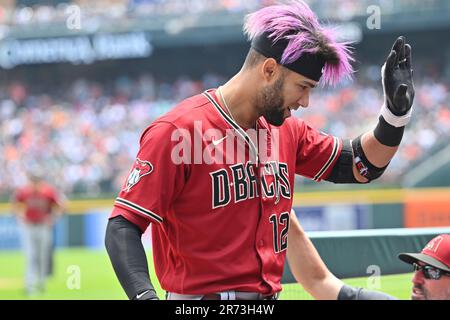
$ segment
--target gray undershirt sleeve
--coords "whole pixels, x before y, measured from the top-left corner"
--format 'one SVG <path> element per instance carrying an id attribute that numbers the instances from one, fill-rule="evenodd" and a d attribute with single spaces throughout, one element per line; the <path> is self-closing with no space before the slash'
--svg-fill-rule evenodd
<path id="1" fill-rule="evenodd" d="M 338 295 L 338 300 L 398 300 L 398 299 L 383 292 L 373 291 L 361 288 L 356 288 L 348 285 L 344 285 L 341 289 Z"/>

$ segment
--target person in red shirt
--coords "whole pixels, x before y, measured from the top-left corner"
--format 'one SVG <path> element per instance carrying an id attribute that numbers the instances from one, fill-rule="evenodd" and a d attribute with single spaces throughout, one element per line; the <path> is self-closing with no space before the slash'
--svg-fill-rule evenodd
<path id="1" fill-rule="evenodd" d="M 42 175 L 32 172 L 29 176 L 29 184 L 23 187 L 18 189 L 13 197 L 13 210 L 18 219 L 22 229 L 22 240 L 25 253 L 26 265 L 25 286 L 27 294 L 33 294 L 45 290 L 45 284 L 47 276 L 51 273 L 53 258 L 53 226 L 57 219 L 63 212 L 63 205 L 61 197 L 54 188 L 44 181 Z"/>
<path id="2" fill-rule="evenodd" d="M 350 47 L 337 42 L 329 29 L 320 25 L 317 17 L 303 0 L 267 7 L 247 16 L 244 29 L 252 45 L 241 70 L 224 85 L 187 99 L 150 125 L 141 136 L 139 151 L 128 176 L 115 202 L 105 235 L 105 245 L 118 279 L 130 299 L 158 299 L 149 276 L 146 257 L 141 240 L 142 233 L 151 225 L 153 255 L 156 274 L 169 299 L 276 299 L 281 289 L 281 280 L 286 256 L 287 240 L 296 174 L 318 181 L 326 180 L 335 183 L 367 183 L 380 177 L 399 147 L 405 127 L 411 117 L 414 94 L 411 65 L 411 48 L 402 36 L 397 39 L 382 70 L 385 99 L 376 128 L 352 140 L 334 137 L 316 130 L 300 119 L 291 116 L 291 111 L 309 105 L 310 92 L 320 83 L 334 85 L 352 74 Z"/>

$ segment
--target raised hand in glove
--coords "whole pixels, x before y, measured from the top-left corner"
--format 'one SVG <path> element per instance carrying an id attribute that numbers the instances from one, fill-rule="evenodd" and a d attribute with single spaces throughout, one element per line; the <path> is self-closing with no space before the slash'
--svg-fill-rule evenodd
<path id="1" fill-rule="evenodd" d="M 383 88 L 387 107 L 396 116 L 403 116 L 407 114 L 412 107 L 415 94 L 413 79 L 413 72 L 411 62 L 411 46 L 405 43 L 405 37 L 401 36 L 396 41 L 382 69 Z"/>

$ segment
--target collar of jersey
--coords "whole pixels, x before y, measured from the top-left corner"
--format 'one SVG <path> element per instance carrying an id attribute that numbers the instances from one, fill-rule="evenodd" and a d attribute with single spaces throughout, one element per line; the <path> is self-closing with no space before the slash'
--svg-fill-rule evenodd
<path id="1" fill-rule="evenodd" d="M 208 91 L 204 91 L 203 94 L 213 105 L 219 114 L 235 131 L 246 143 L 255 157 L 257 162 L 259 161 L 258 154 L 258 150 L 257 148 L 244 129 L 237 124 L 231 117 L 231 116 L 226 113 L 219 104 Z"/>

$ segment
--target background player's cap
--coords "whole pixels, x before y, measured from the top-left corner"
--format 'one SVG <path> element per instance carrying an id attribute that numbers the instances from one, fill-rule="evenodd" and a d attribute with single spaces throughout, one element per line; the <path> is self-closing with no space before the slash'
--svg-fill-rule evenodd
<path id="1" fill-rule="evenodd" d="M 33 182 L 39 182 L 43 180 L 44 180 L 45 176 L 44 171 L 39 168 L 35 168 L 32 170 L 28 171 L 27 175 L 28 175 L 29 180 Z"/>
<path id="2" fill-rule="evenodd" d="M 398 257 L 403 261 L 410 264 L 420 261 L 445 271 L 450 272 L 450 234 L 441 234 L 430 241 L 420 253 L 401 253 Z"/>

